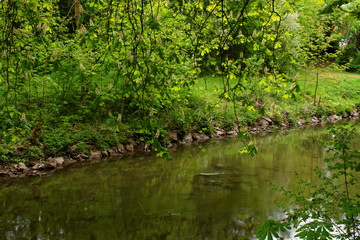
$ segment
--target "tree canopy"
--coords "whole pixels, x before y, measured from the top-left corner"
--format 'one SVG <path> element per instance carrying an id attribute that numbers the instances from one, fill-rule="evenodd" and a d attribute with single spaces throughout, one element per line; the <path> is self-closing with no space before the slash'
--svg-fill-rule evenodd
<path id="1" fill-rule="evenodd" d="M 131 0 L 122 1 L 102 0 L 5 0 L 0 2 L 0 26 L 2 30 L 0 37 L 0 97 L 0 142 L 16 142 L 23 138 L 36 138 L 36 129 L 46 121 L 55 124 L 59 122 L 56 118 L 72 119 L 81 122 L 87 122 L 91 119 L 106 119 L 118 133 L 122 131 L 125 125 L 131 128 L 136 138 L 148 142 L 161 149 L 169 126 L 165 121 L 167 113 L 176 108 L 191 108 L 188 91 L 201 76 L 212 75 L 222 77 L 221 98 L 234 106 L 235 115 L 238 119 L 238 105 L 245 109 L 254 110 L 254 105 L 259 99 L 250 95 L 251 89 L 257 89 L 256 94 L 269 93 L 286 98 L 294 97 L 293 92 L 299 88 L 296 82 L 295 71 L 302 67 L 317 66 L 326 62 L 337 62 L 342 65 L 350 64 L 350 69 L 356 71 L 360 56 L 356 50 L 359 44 L 357 1 L 291 0 L 209 0 L 205 1 Z M 27 108 L 44 109 L 33 117 Z M 176 116 L 179 125 L 184 124 L 184 117 Z"/>

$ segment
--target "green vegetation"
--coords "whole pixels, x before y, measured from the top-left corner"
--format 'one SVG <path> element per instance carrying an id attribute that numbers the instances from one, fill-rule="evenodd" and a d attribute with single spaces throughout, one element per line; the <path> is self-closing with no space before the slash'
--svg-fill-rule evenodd
<path id="1" fill-rule="evenodd" d="M 88 154 L 95 150 L 105 150 L 123 144 L 138 142 L 146 143 L 164 159 L 170 158 L 167 148 L 169 131 L 175 131 L 181 136 L 194 132 L 212 134 L 218 127 L 227 131 L 238 130 L 249 141 L 248 128 L 254 127 L 265 114 L 277 125 L 289 125 L 335 114 L 347 116 L 359 108 L 360 24 L 360 0 L 209 0 L 205 1 L 161 0 L 1 0 L 0 8 L 0 165 L 44 160 L 50 157 Z M 304 207 L 287 212 L 289 222 L 268 221 L 258 232 L 261 239 L 276 237 L 278 230 L 286 230 L 292 222 L 302 239 L 331 238 L 336 228 L 343 239 L 358 238 L 358 196 L 352 196 L 348 187 L 357 181 L 351 174 L 360 168 L 353 158 L 357 157 L 348 144 L 351 131 L 341 128 L 333 132 L 335 139 L 327 143 L 335 156 L 327 159 L 329 171 L 335 174 L 329 178 L 318 169 L 318 174 L 324 182 L 313 194 L 314 202 L 295 194 L 295 201 Z M 331 213 L 332 205 L 345 215 L 338 220 Z M 250 144 L 248 148 L 239 151 L 257 154 L 256 146 Z M 337 183 L 337 177 L 344 177 L 343 185 Z M 346 191 L 341 190 L 344 184 Z"/>
<path id="2" fill-rule="evenodd" d="M 277 221 L 273 220 L 269 220 L 257 230 L 257 236 L 261 239 L 273 239 L 273 237 L 279 238 L 279 233 L 284 232 L 292 228 L 296 229 L 296 236 L 300 239 L 358 239 L 360 230 L 359 227 L 359 197 L 357 190 L 359 186 L 358 173 L 360 171 L 359 156 L 359 151 L 353 148 L 351 142 L 352 136 L 356 131 L 355 126 L 346 126 L 341 126 L 333 127 L 329 132 L 332 136 L 331 140 L 321 142 L 327 150 L 328 155 L 325 159 L 326 164 L 325 169 L 316 166 L 314 172 L 320 182 L 316 184 L 302 179 L 298 181 L 298 188 L 296 192 L 289 191 L 281 187 L 279 191 L 284 193 L 287 197 L 292 199 L 292 205 L 284 210 L 287 218 Z"/>
<path id="3" fill-rule="evenodd" d="M 308 120 L 313 116 L 321 116 L 333 114 L 344 115 L 350 113 L 359 105 L 357 89 L 357 75 L 328 70 L 349 68 L 356 71 L 356 54 L 358 21 L 357 12 L 357 1 L 303 0 L 294 2 L 289 0 L 269 1 L 258 0 L 238 1 L 156 1 L 132 0 L 123 2 L 86 0 L 8 0 L 0 2 L 0 26 L 3 30 L 0 39 L 0 163 L 26 161 L 108 148 L 134 140 L 150 144 L 162 157 L 169 158 L 166 147 L 168 132 L 175 130 L 181 135 L 191 132 L 213 133 L 215 126 L 231 131 L 237 126 L 244 128 L 255 123 L 265 113 L 279 123 L 296 123 L 301 118 Z"/>
<path id="4" fill-rule="evenodd" d="M 248 94 L 253 97 L 250 107 L 239 104 L 235 105 L 235 112 L 232 103 L 224 98 L 223 93 L 220 88 L 223 79 L 216 77 L 204 77 L 200 79 L 184 93 L 182 97 L 184 102 L 189 102 L 185 106 L 179 103 L 165 115 L 161 116 L 149 124 L 156 124 L 157 129 L 162 129 L 159 136 L 166 142 L 166 131 L 173 130 L 186 133 L 190 131 L 211 134 L 215 125 L 230 132 L 238 124 L 243 127 L 250 126 L 263 115 L 255 109 L 260 105 L 266 110 L 266 114 L 279 124 L 284 123 L 296 124 L 301 118 L 309 121 L 310 116 L 325 116 L 333 114 L 342 115 L 351 113 L 355 107 L 359 105 L 358 92 L 358 84 L 359 75 L 339 72 L 324 72 L 320 77 L 321 84 L 318 90 L 318 95 L 321 99 L 320 105 L 313 106 L 312 97 L 316 83 L 315 76 L 311 76 L 311 73 L 303 72 L 307 79 L 305 91 L 293 92 L 293 98 L 278 97 L 273 93 L 262 93 L 257 90 L 258 85 L 254 84 L 254 91 L 249 87 Z M 74 113 L 72 109 L 64 110 L 67 104 L 50 105 L 42 104 L 40 109 L 35 102 L 30 112 L 33 116 L 27 115 L 21 124 L 28 127 L 30 133 L 21 133 L 22 129 L 16 129 L 16 134 L 4 136 L 4 143 L 0 148 L 3 162 L 34 160 L 48 156 L 65 156 L 71 153 L 82 152 L 87 154 L 92 150 L 99 149 L 103 150 L 113 147 L 120 143 L 126 143 L 128 137 L 145 141 L 144 134 L 147 130 L 142 129 L 132 123 L 126 123 L 118 121 L 118 115 L 104 117 L 104 121 L 94 119 L 89 116 L 89 120 L 81 120 L 86 113 Z M 299 78 L 298 82 L 300 86 L 304 84 L 304 80 Z M 41 116 L 45 116 L 45 121 L 41 122 Z M 14 140 L 8 137 L 17 137 Z M 147 124 L 145 119 L 142 124 Z M 66 111 L 66 115 L 60 113 Z M 32 128 L 28 125 L 36 125 Z"/>
<path id="5" fill-rule="evenodd" d="M 328 116 L 334 114 L 341 116 L 351 113 L 355 108 L 359 106 L 360 94 L 358 90 L 360 87 L 360 75 L 356 74 L 336 71 L 323 71 L 318 77 L 318 81 L 316 74 L 310 71 L 300 71 L 297 83 L 300 88 L 298 92 L 291 91 L 292 96 L 277 96 L 274 93 L 261 91 L 257 88 L 266 88 L 255 83 L 247 89 L 247 94 L 251 95 L 253 100 L 252 103 L 254 108 L 261 106 L 265 108 L 266 114 L 279 123 L 284 122 L 297 123 L 300 118 L 307 120 L 312 116 Z M 222 92 L 219 88 L 222 82 L 222 78 L 207 77 L 200 79 L 194 88 L 199 99 L 203 98 L 207 102 L 214 105 L 212 116 L 221 116 L 221 118 L 214 119 L 213 123 L 219 126 L 223 125 L 224 128 L 237 122 L 232 106 L 228 101 L 220 101 Z M 246 126 L 254 123 L 262 115 L 257 111 L 237 105 L 238 118 L 240 125 Z M 314 106 L 312 101 L 314 92 L 316 87 L 316 81 L 320 82 L 317 90 L 318 100 Z M 286 86 L 290 91 L 293 86 Z"/>

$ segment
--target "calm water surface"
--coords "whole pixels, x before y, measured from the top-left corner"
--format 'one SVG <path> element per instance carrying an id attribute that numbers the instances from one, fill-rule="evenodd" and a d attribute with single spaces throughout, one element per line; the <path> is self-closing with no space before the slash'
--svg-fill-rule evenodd
<path id="1" fill-rule="evenodd" d="M 312 170 L 316 164 L 321 163 L 324 151 L 321 147 L 312 143 L 308 136 L 324 136 L 325 128 L 307 128 L 283 133 L 276 133 L 255 139 L 259 149 L 259 155 L 253 158 L 237 152 L 242 146 L 241 141 L 231 138 L 193 144 L 189 146 L 179 146 L 175 149 L 171 149 L 173 160 L 168 162 L 150 155 L 126 158 L 98 163 L 88 163 L 80 167 L 61 170 L 50 176 L 30 178 L 16 179 L 0 184 L 0 239 L 252 239 L 255 229 L 254 224 L 270 217 L 281 217 L 281 213 L 273 201 L 281 198 L 269 185 L 270 182 L 291 189 L 295 189 L 297 171 L 303 179 L 312 179 Z"/>

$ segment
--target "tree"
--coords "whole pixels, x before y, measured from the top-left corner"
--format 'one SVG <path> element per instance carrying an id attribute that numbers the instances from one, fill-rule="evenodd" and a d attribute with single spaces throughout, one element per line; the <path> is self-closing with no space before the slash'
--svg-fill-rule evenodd
<path id="1" fill-rule="evenodd" d="M 341 35 L 338 39 L 338 45 L 340 46 L 341 54 L 337 58 L 337 63 L 341 65 L 348 65 L 348 69 L 351 71 L 358 71 L 360 64 L 360 54 L 358 50 L 360 43 L 359 28 L 360 30 L 360 13 L 359 8 L 360 2 L 357 0 L 333 0 L 329 1 L 325 8 L 321 12 L 321 14 L 326 15 L 331 15 L 335 16 L 337 20 L 336 24 L 341 31 Z"/>
<path id="2" fill-rule="evenodd" d="M 315 20 L 310 17 L 309 16 L 308 20 L 311 25 L 311 27 L 304 28 L 303 33 L 303 40 L 306 45 L 304 44 L 302 48 L 303 53 L 307 66 L 314 70 L 316 75 L 315 88 L 313 100 L 313 104 L 316 105 L 316 101 L 317 91 L 319 83 L 319 75 L 321 71 L 325 68 L 329 68 L 332 64 L 338 54 L 338 52 L 331 49 L 332 47 L 332 43 L 337 39 L 338 35 L 333 27 L 328 19 L 321 18 Z M 320 104 L 320 97 L 319 102 Z"/>
<path id="3" fill-rule="evenodd" d="M 85 122 L 91 119 L 108 122 L 118 133 L 126 123 L 133 131 L 133 137 L 149 143 L 157 145 L 156 149 L 162 149 L 167 135 L 166 114 L 176 107 L 186 108 L 190 105 L 186 94 L 202 73 L 212 73 L 221 76 L 223 80 L 221 99 L 231 105 L 237 119 L 238 109 L 255 111 L 254 104 L 262 94 L 252 94 L 255 88 L 264 89 L 267 94 L 288 97 L 289 89 L 283 90 L 287 82 L 293 83 L 293 79 L 287 77 L 278 62 L 285 63 L 292 53 L 286 48 L 289 33 L 284 26 L 284 18 L 293 12 L 290 0 L 272 1 L 253 0 L 239 1 L 232 0 L 190 1 L 161 1 L 130 0 L 126 1 L 96 0 L 32 0 L 28 1 L 14 0 L 0 1 L 0 24 L 4 30 L 0 38 L 0 48 L 3 54 L 0 60 L 0 93 L 5 100 L 0 103 L 0 116 L 2 124 L 1 139 L 5 138 L 15 142 L 28 136 L 46 119 L 39 119 L 52 114 L 64 116 L 66 122 L 74 116 L 79 121 Z M 33 109 L 40 108 L 48 110 L 38 118 L 29 119 L 25 117 L 28 110 L 22 105 L 26 104 Z M 25 134 L 22 130 L 25 124 L 31 129 Z M 61 122 L 51 119 L 53 125 Z"/>

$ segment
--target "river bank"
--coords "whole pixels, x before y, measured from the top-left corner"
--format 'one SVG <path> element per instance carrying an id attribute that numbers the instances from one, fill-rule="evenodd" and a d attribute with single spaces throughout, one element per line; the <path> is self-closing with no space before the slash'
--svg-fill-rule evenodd
<path id="1" fill-rule="evenodd" d="M 229 136 L 235 136 L 240 129 L 253 134 L 276 131 L 310 124 L 315 125 L 327 122 L 336 122 L 342 119 L 355 119 L 359 117 L 360 95 L 357 90 L 360 86 L 360 75 L 340 72 L 323 72 L 321 77 L 326 80 L 318 86 L 317 102 L 313 102 L 313 95 L 316 85 L 314 79 L 305 78 L 306 73 L 300 75 L 297 84 L 300 90 L 298 91 L 287 85 L 288 93 L 268 92 L 254 80 L 253 89 L 248 89 L 234 97 L 234 101 L 227 97 L 218 86 L 222 86 L 222 79 L 217 77 L 207 77 L 199 80 L 193 85 L 180 90 L 171 100 L 143 109 L 122 102 L 121 93 L 105 95 L 97 92 L 90 94 L 89 99 L 81 101 L 76 99 L 72 102 L 56 99 L 45 101 L 38 99 L 30 104 L 22 104 L 7 112 L 0 112 L 0 116 L 12 115 L 13 122 L 3 121 L 1 126 L 6 128 L 0 134 L 0 178 L 47 174 L 61 168 L 90 161 L 102 161 L 109 158 L 117 158 L 135 153 L 145 153 L 155 151 L 163 157 L 167 155 L 169 146 Z"/>
<path id="2" fill-rule="evenodd" d="M 0 239 L 8 239 L 10 235 L 15 239 L 54 239 L 58 238 L 69 239 L 90 239 L 92 235 L 97 239 L 103 236 L 107 239 L 150 239 L 165 236 L 174 239 L 238 239 L 242 237 L 254 238 L 257 224 L 283 213 L 277 206 L 275 200 L 282 200 L 281 195 L 269 186 L 270 182 L 288 189 L 296 189 L 298 176 L 304 179 L 314 179 L 313 167 L 324 165 L 320 158 L 324 152 L 309 137 L 323 137 L 327 132 L 325 127 L 313 127 L 309 126 L 301 129 L 255 137 L 259 150 L 258 155 L 254 157 L 239 153 L 239 149 L 243 146 L 242 142 L 230 137 L 209 141 L 178 145 L 170 150 L 173 161 L 165 161 L 153 154 L 129 156 L 123 159 L 81 164 L 61 170 L 50 176 L 19 178 L 1 181 L 0 188 L 1 204 Z"/>
<path id="3" fill-rule="evenodd" d="M 0 178 L 4 179 L 28 176 L 39 176 L 51 174 L 57 170 L 89 162 L 97 162 L 120 158 L 134 154 L 147 154 L 154 151 L 150 144 L 136 140 L 128 139 L 126 144 L 120 144 L 105 150 L 96 150 L 88 153 L 82 152 L 78 153 L 74 153 L 69 156 L 50 157 L 45 159 L 31 160 L 25 164 L 24 162 L 8 164 L 0 166 Z M 243 129 L 252 135 L 276 132 L 281 131 L 285 131 L 291 128 L 300 128 L 307 125 L 320 125 L 328 123 L 335 123 L 341 120 L 355 120 L 359 118 L 360 112 L 356 108 L 352 113 L 341 116 L 334 114 L 327 116 L 318 117 L 314 115 L 307 120 L 301 117 L 297 123 L 293 123 L 289 121 L 277 122 L 275 119 L 265 115 L 257 120 L 255 124 L 247 126 Z M 194 132 L 185 134 L 182 132 L 174 131 L 168 132 L 168 142 L 167 149 L 180 144 L 191 144 L 192 142 L 205 141 L 213 139 L 217 139 L 227 137 L 236 137 L 242 126 L 235 125 L 234 129 L 228 131 L 215 125 L 211 134 Z"/>

